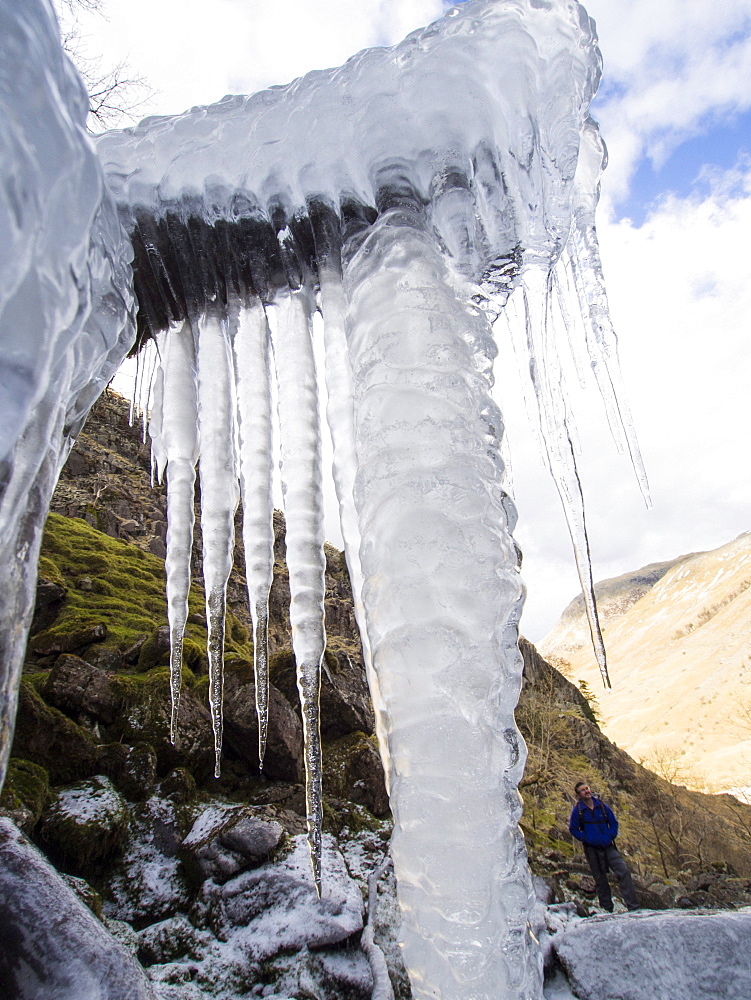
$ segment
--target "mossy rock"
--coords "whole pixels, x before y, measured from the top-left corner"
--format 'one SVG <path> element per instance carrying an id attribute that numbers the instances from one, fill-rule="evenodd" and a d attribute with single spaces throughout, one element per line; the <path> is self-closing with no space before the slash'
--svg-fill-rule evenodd
<path id="1" fill-rule="evenodd" d="M 385 816 L 389 811 L 389 804 L 382 764 L 375 739 L 362 733 L 353 733 L 323 746 L 323 781 L 326 794 L 364 806 L 376 816 Z"/>
<path id="2" fill-rule="evenodd" d="M 38 765 L 47 771 L 51 784 L 62 784 L 92 775 L 96 771 L 97 748 L 88 732 L 76 724 L 60 711 L 47 705 L 32 685 L 24 679 L 20 685 L 18 709 L 12 755 Z"/>
<path id="3" fill-rule="evenodd" d="M 345 831 L 349 837 L 365 831 L 372 832 L 381 832 L 385 826 L 385 820 L 377 818 L 364 806 L 348 801 L 325 796 L 323 803 L 324 830 L 339 838 Z"/>
<path id="4" fill-rule="evenodd" d="M 61 789 L 44 812 L 41 827 L 41 837 L 53 854 L 78 871 L 85 872 L 103 860 L 112 856 L 122 848 L 129 817 L 128 808 L 123 798 L 109 779 L 100 775 Z"/>
<path id="5" fill-rule="evenodd" d="M 178 741 L 174 746 L 170 740 L 171 695 L 169 666 L 158 666 L 145 673 L 116 674 L 112 680 L 120 694 L 122 708 L 114 724 L 107 731 L 108 740 L 129 744 L 148 743 L 156 750 L 158 775 L 164 775 L 176 767 L 186 767 L 202 782 L 213 770 L 213 739 L 210 713 L 196 692 L 198 687 L 191 671 L 184 667 L 182 673 L 182 688 L 178 726 Z"/>
<path id="6" fill-rule="evenodd" d="M 137 666 L 138 671 L 147 671 L 158 665 L 168 665 L 170 661 L 170 632 L 168 626 L 160 626 L 154 630 L 142 646 L 138 657 Z"/>
<path id="7" fill-rule="evenodd" d="M 9 761 L 5 781 L 0 798 L 0 807 L 14 812 L 24 807 L 30 815 L 28 826 L 32 827 L 37 823 L 50 796 L 49 776 L 45 768 L 31 761 L 11 757 Z"/>
<path id="8" fill-rule="evenodd" d="M 101 638 L 93 639 L 104 647 L 126 653 L 143 634 L 151 636 L 158 627 L 166 626 L 165 569 L 163 560 L 133 545 L 100 532 L 81 518 L 70 518 L 52 513 L 48 517 L 42 544 L 40 565 L 44 567 L 45 576 L 66 589 L 66 594 L 54 623 L 42 633 L 34 636 L 31 645 L 32 649 L 69 651 L 84 646 L 92 626 L 104 627 L 105 633 Z M 253 656 L 246 629 L 229 613 L 227 620 L 225 647 L 228 653 L 245 657 Z M 206 632 L 200 625 L 190 625 L 186 631 L 186 662 L 196 665 L 205 654 Z M 189 616 L 191 621 L 204 621 L 205 600 L 202 588 L 195 582 L 189 594 Z M 73 647 L 70 642 L 81 637 L 81 645 Z"/>

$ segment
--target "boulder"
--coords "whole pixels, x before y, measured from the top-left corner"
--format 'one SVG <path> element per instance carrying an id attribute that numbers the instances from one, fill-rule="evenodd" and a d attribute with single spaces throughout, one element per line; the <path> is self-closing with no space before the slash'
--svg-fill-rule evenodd
<path id="1" fill-rule="evenodd" d="M 171 696 L 168 667 L 157 667 L 145 673 L 119 676 L 116 680 L 123 690 L 123 708 L 108 733 L 109 739 L 117 739 L 127 744 L 148 743 L 156 752 L 158 773 L 164 774 L 177 767 L 187 767 L 200 782 L 213 774 L 214 754 L 211 718 L 208 710 L 190 684 L 190 672 L 185 669 L 178 722 L 178 741 L 174 746 L 170 739 Z"/>
<path id="2" fill-rule="evenodd" d="M 97 749 L 89 734 L 58 710 L 47 705 L 33 687 L 27 682 L 22 682 L 19 693 L 19 703 L 12 755 L 35 763 L 46 769 L 53 784 L 64 784 L 94 774 L 96 769 Z"/>
<path id="3" fill-rule="evenodd" d="M 141 801 L 149 797 L 153 792 L 157 776 L 157 753 L 150 743 L 140 742 L 131 747 L 121 743 L 105 744 L 98 748 L 98 769 L 112 779 L 117 787 L 128 800 Z"/>
<path id="4" fill-rule="evenodd" d="M 46 770 L 37 764 L 13 757 L 9 761 L 5 779 L 0 796 L 0 807 L 19 826 L 26 832 L 30 832 L 39 820 L 50 795 L 49 778 Z"/>
<path id="5" fill-rule="evenodd" d="M 225 672 L 224 695 L 224 744 L 243 759 L 253 771 L 257 771 L 258 749 L 258 724 L 255 705 L 255 687 L 252 664 L 235 662 L 227 664 Z M 262 773 L 274 780 L 296 782 L 302 781 L 304 771 L 302 726 L 300 720 L 283 694 L 271 684 L 269 696 L 269 716 L 267 746 Z"/>
<path id="6" fill-rule="evenodd" d="M 29 635 L 34 635 L 39 632 L 50 628 L 58 616 L 67 592 L 61 580 L 48 579 L 44 575 L 44 569 L 40 565 L 40 571 L 37 582 L 35 606 Z"/>
<path id="7" fill-rule="evenodd" d="M 205 882 L 192 915 L 192 923 L 210 929 L 220 940 L 227 941 L 234 937 L 233 951 L 242 950 L 247 961 L 257 963 L 284 951 L 318 948 L 340 944 L 361 931 L 363 926 L 363 903 L 360 889 L 348 874 L 346 866 L 333 838 L 325 834 L 323 852 L 323 869 L 326 873 L 320 901 L 313 883 L 307 839 L 303 836 L 293 838 L 291 852 L 284 858 L 238 875 L 221 886 L 211 881 Z M 242 935 L 236 935 L 236 928 L 244 928 Z"/>
<path id="8" fill-rule="evenodd" d="M 148 670 L 157 665 L 168 664 L 170 655 L 170 631 L 168 626 L 160 626 L 155 629 L 151 636 L 147 638 L 140 648 L 137 662 L 138 670 L 143 671 Z"/>
<path id="9" fill-rule="evenodd" d="M 137 936 L 138 959 L 145 966 L 168 963 L 187 958 L 197 961 L 215 940 L 206 931 L 200 931 L 193 927 L 185 916 L 180 914 L 144 928 Z"/>
<path id="10" fill-rule="evenodd" d="M 80 871 L 85 871 L 98 862 L 116 853 L 122 846 L 128 818 L 128 810 L 122 797 L 107 777 L 97 776 L 74 784 L 57 792 L 43 814 L 41 824 L 41 837 L 55 855 Z"/>
<path id="11" fill-rule="evenodd" d="M 248 868 L 258 866 L 279 844 L 285 832 L 279 823 L 263 820 L 246 807 L 235 807 L 217 803 L 203 810 L 182 842 L 179 852 L 189 878 L 198 886 L 209 878 L 220 884 Z"/>
<path id="12" fill-rule="evenodd" d="M 188 906 L 191 894 L 177 855 L 182 836 L 174 803 L 153 797 L 133 807 L 123 854 L 103 882 L 102 893 L 106 900 L 104 910 L 106 916 L 141 927 L 163 920 Z"/>
<path id="13" fill-rule="evenodd" d="M 171 800 L 176 803 L 184 803 L 190 800 L 195 792 L 196 786 L 195 780 L 188 770 L 184 768 L 175 768 L 167 774 L 160 784 L 159 793 L 162 798 Z"/>
<path id="14" fill-rule="evenodd" d="M 48 704 L 63 711 L 77 721 L 83 715 L 109 726 L 114 720 L 120 703 L 117 691 L 107 673 L 77 657 L 69 654 L 58 657 L 43 687 L 43 695 Z"/>
<path id="15" fill-rule="evenodd" d="M 751 996 L 751 910 L 728 912 L 639 911 L 625 915 L 598 917 L 572 923 L 553 939 L 553 947 L 576 996 L 582 1000 L 652 1000 L 656 998 L 689 998 L 693 1000 L 743 1000 Z"/>
<path id="16" fill-rule="evenodd" d="M 361 655 L 353 649 L 335 648 L 327 648 L 322 665 L 320 703 L 321 732 L 324 738 L 332 739 L 358 731 L 372 734 L 376 725 Z M 270 664 L 272 681 L 284 695 L 299 715 L 300 711 L 294 655 L 290 650 L 283 650 L 273 656 Z"/>
<path id="17" fill-rule="evenodd" d="M 91 912 L 41 855 L 9 820 L 0 818 L 0 923 L 4 931 L 0 937 L 0 995 L 17 1000 L 40 1000 L 43 996 L 60 1000 L 81 1000 L 86 997 L 95 997 L 99 1000 L 157 1000 L 142 969 L 131 955 L 117 943 Z"/>
<path id="18" fill-rule="evenodd" d="M 77 652 L 85 649 L 94 643 L 104 642 L 108 635 L 107 625 L 103 622 L 93 622 L 68 631 L 58 630 L 53 628 L 34 636 L 30 643 L 30 648 L 37 654 L 41 656 L 49 656 L 67 652 Z"/>

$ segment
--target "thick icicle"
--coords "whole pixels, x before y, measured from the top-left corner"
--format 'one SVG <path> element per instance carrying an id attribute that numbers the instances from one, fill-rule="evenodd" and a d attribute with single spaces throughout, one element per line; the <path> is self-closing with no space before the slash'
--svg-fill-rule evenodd
<path id="1" fill-rule="evenodd" d="M 323 502 L 321 478 L 321 454 L 317 376 L 310 330 L 311 306 L 310 293 L 304 288 L 277 296 L 274 304 L 276 313 L 273 334 L 274 358 L 277 372 L 282 484 L 286 521 L 286 551 L 290 582 L 290 616 L 305 739 L 306 802 L 309 845 L 315 883 L 319 896 L 321 888 L 322 794 L 319 705 L 321 664 L 326 642 L 324 625 L 325 559 L 323 548 Z"/>
<path id="2" fill-rule="evenodd" d="M 183 642 L 191 580 L 191 560 L 194 520 L 195 467 L 198 457 L 198 415 L 196 385 L 196 367 L 193 330 L 187 321 L 180 329 L 172 328 L 161 340 L 161 388 L 159 405 L 154 407 L 149 430 L 152 437 L 152 453 L 155 457 L 159 482 L 166 465 L 167 487 L 167 548 L 166 563 L 168 619 L 170 631 L 170 681 L 172 701 L 170 732 L 171 742 L 177 744 L 182 670 Z"/>
<path id="3" fill-rule="evenodd" d="M 215 743 L 215 777 L 220 775 L 222 741 L 223 665 L 227 582 L 232 568 L 234 544 L 234 517 L 239 497 L 235 452 L 234 397 L 234 377 L 229 338 L 225 328 L 227 322 L 208 314 L 198 322 L 198 423 L 200 448 L 201 526 L 203 541 L 203 569 L 208 627 L 209 699 Z"/>
<path id="4" fill-rule="evenodd" d="M 267 741 L 269 684 L 268 661 L 268 611 L 269 593 L 273 579 L 274 545 L 272 484 L 273 475 L 271 377 L 268 322 L 260 300 L 254 300 L 247 309 L 242 309 L 239 314 L 233 340 L 240 444 L 239 466 L 243 512 L 243 536 L 248 597 L 253 627 L 255 692 L 259 731 L 259 761 L 262 769 Z"/>
<path id="5" fill-rule="evenodd" d="M 484 313 L 456 299 L 442 256 L 428 232 L 419 203 L 382 214 L 346 268 L 345 281 L 349 302 L 348 332 L 355 387 L 358 470 L 355 492 L 362 541 L 363 593 L 374 666 L 387 713 L 392 807 L 395 822 L 392 849 L 403 921 L 403 948 L 416 1000 L 490 998 L 528 1000 L 541 997 L 541 968 L 526 927 L 532 892 L 518 821 L 522 804 L 516 788 L 524 767 L 525 749 L 512 717 L 521 682 L 521 661 L 515 645 L 523 589 L 512 539 L 513 507 L 502 492 L 499 442 L 500 416 L 489 395 L 488 363 L 496 352 Z"/>

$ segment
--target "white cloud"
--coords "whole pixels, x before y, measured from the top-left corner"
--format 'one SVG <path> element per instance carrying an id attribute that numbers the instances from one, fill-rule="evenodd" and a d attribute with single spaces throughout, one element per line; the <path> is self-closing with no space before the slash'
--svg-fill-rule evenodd
<path id="1" fill-rule="evenodd" d="M 641 157 L 647 155 L 658 167 L 679 142 L 700 132 L 709 121 L 751 108 L 751 12 L 747 0 L 725 0 L 721 5 L 698 0 L 588 0 L 587 9 L 596 20 L 604 62 L 603 95 L 596 112 L 612 156 L 605 193 L 607 200 L 625 197 L 631 175 Z"/>

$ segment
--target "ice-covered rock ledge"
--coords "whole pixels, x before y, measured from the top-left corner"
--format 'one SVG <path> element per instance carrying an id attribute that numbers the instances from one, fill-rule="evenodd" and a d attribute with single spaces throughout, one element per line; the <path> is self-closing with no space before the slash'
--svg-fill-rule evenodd
<path id="1" fill-rule="evenodd" d="M 739 1000 L 751 998 L 751 907 L 735 911 L 641 911 L 629 914 L 598 916 L 583 920 L 572 918 L 552 939 L 552 948 L 566 976 L 559 974 L 545 988 L 547 1000 Z"/>

